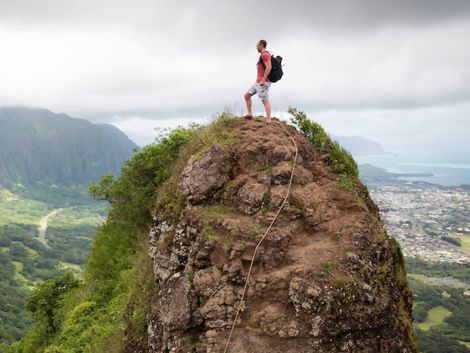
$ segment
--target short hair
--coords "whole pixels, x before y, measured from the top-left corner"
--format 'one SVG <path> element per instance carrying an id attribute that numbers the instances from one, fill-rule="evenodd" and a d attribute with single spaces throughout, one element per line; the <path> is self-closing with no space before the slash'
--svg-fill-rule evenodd
<path id="1" fill-rule="evenodd" d="M 264 40 L 260 40 L 259 42 L 265 49 L 267 46 L 267 42 Z"/>

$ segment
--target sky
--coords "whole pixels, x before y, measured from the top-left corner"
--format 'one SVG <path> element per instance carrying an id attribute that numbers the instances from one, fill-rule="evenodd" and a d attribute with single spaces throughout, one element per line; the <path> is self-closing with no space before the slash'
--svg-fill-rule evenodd
<path id="1" fill-rule="evenodd" d="M 38 107 L 99 123 L 114 124 L 140 144 L 153 142 L 156 127 L 174 127 L 192 122 L 203 123 L 211 116 L 228 109 L 239 115 L 247 112 L 243 96 L 256 78 L 257 40 L 266 39 L 268 51 L 283 57 L 284 78 L 270 87 L 270 100 L 275 116 L 288 120 L 287 108 L 291 106 L 305 112 L 309 118 L 320 123 L 330 133 L 342 136 L 362 136 L 379 143 L 387 150 L 393 152 L 414 151 L 426 153 L 470 153 L 470 44 L 470 0 L 328 0 L 255 1 L 175 0 L 94 1 L 84 0 L 0 0 L 0 105 Z M 262 102 L 255 96 L 253 102 L 255 114 L 264 114 Z"/>

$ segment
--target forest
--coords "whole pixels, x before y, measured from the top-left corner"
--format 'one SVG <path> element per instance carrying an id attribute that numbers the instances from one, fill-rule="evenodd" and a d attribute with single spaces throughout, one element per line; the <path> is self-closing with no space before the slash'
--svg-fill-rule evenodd
<path id="1" fill-rule="evenodd" d="M 0 187 L 0 335 L 0 343 L 10 344 L 22 338 L 31 326 L 31 315 L 23 308 L 33 288 L 48 280 L 58 278 L 70 270 L 79 277 L 86 264 L 86 256 L 90 252 L 97 223 L 104 220 L 107 205 L 97 202 L 90 196 L 85 186 L 69 187 L 49 186 L 39 183 L 38 185 L 25 187 L 17 183 L 8 188 Z M 63 209 L 49 219 L 46 235 L 48 247 L 38 241 L 40 222 L 44 216 L 57 209 Z"/>
<path id="2" fill-rule="evenodd" d="M 465 290 L 461 288 L 457 289 L 449 286 L 434 285 L 423 282 L 421 276 L 434 277 L 454 277 L 466 282 L 470 277 L 470 268 L 462 265 L 447 263 L 436 263 L 407 258 L 406 264 L 408 273 L 408 279 L 414 300 L 413 313 L 418 343 L 422 352 L 443 352 L 447 353 L 460 352 L 470 352 L 470 339 L 470 297 L 463 294 Z M 429 327 L 424 323 L 434 319 L 435 325 Z M 437 309 L 441 309 L 439 315 Z"/>

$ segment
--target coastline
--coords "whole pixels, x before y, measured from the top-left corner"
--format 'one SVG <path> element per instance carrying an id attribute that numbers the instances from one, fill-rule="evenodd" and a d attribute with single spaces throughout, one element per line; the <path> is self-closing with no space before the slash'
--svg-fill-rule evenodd
<path id="1" fill-rule="evenodd" d="M 385 169 L 388 173 L 397 174 L 392 179 L 411 182 L 420 181 L 445 187 L 454 187 L 470 185 L 470 157 L 463 155 L 462 156 L 447 154 L 438 155 L 424 154 L 413 154 L 387 155 L 383 155 L 353 156 L 359 165 L 370 164 L 375 167 Z M 414 174 L 413 176 L 399 175 L 400 174 Z"/>

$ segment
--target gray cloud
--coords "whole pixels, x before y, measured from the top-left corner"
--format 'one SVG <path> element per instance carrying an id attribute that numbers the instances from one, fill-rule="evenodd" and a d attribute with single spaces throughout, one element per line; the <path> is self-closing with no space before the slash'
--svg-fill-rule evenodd
<path id="1" fill-rule="evenodd" d="M 256 41 L 264 37 L 268 42 L 268 48 L 284 57 L 285 78 L 271 88 L 271 102 L 276 110 L 285 111 L 290 104 L 317 117 L 333 132 L 339 134 L 351 131 L 370 138 L 376 136 L 391 144 L 412 131 L 421 141 L 437 136 L 430 127 L 459 137 L 468 127 L 466 105 L 470 96 L 470 48 L 466 44 L 470 35 L 470 2 L 433 0 L 395 1 L 357 0 L 309 1 L 250 1 L 226 2 L 210 0 L 192 1 L 80 1 L 8 1 L 0 0 L 0 43 L 2 47 L 0 105 L 23 105 L 38 106 L 97 122 L 106 122 L 150 136 L 155 125 L 167 126 L 191 120 L 200 120 L 237 103 L 236 113 L 244 109 L 243 94 L 255 78 Z M 255 109 L 261 111 L 262 105 L 255 98 Z M 416 134 L 423 125 L 427 126 L 425 134 Z"/>
<path id="2" fill-rule="evenodd" d="M 240 33 L 251 33 L 253 28 L 240 25 L 254 19 L 272 24 L 270 29 L 277 32 L 290 25 L 333 28 L 349 28 L 380 27 L 386 25 L 423 25 L 468 19 L 470 12 L 470 3 L 465 0 L 416 0 L 412 1 L 402 0 L 389 1 L 365 0 L 336 0 L 324 1 L 318 0 L 306 2 L 302 0 L 293 0 L 289 2 L 274 0 L 226 2 L 207 0 L 192 1 L 188 0 L 179 0 L 171 2 L 160 1 L 138 0 L 132 2 L 115 0 L 69 2 L 58 0 L 45 0 L 38 2 L 33 0 L 13 2 L 2 0 L 0 6 L 2 10 L 0 16 L 5 20 L 25 23 L 70 23 L 74 25 L 87 23 L 96 25 L 109 24 L 131 24 L 135 26 L 176 28 L 183 23 L 194 26 L 201 33 L 210 31 L 215 36 L 222 31 L 213 25 L 237 26 L 236 31 Z M 199 19 L 207 21 L 199 23 Z"/>

